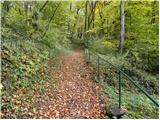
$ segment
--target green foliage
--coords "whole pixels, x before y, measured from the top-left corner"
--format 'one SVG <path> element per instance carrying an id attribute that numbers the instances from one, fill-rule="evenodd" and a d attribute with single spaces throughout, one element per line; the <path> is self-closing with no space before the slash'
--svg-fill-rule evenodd
<path id="1" fill-rule="evenodd" d="M 155 119 L 159 118 L 158 117 L 158 108 L 151 103 L 150 100 L 146 99 L 146 97 L 142 94 L 135 92 L 134 93 L 127 90 L 123 88 L 122 91 L 122 106 L 127 109 L 126 115 L 128 118 L 137 119 L 152 119 L 150 118 Z M 109 86 L 105 83 L 102 82 L 101 84 L 103 85 L 104 89 L 109 96 L 111 100 L 109 100 L 113 102 L 113 105 L 117 104 L 118 106 L 118 95 L 117 93 L 119 91 L 113 86 Z M 116 91 L 117 90 L 117 92 Z"/>
<path id="2" fill-rule="evenodd" d="M 127 109 L 126 116 L 126 117 L 131 118 L 158 118 L 158 108 L 143 94 L 139 91 L 137 89 L 127 78 L 122 75 L 122 104 L 123 108 Z M 115 57 L 111 54 L 105 55 L 101 55 L 99 54 L 101 58 L 103 58 L 109 61 L 109 62 L 123 70 L 127 74 L 131 77 L 132 77 L 136 80 L 135 82 L 141 86 L 144 90 L 150 93 L 153 98 L 158 100 L 158 94 L 157 96 L 158 90 L 158 80 L 157 82 L 158 77 L 151 74 L 149 74 L 143 71 L 136 68 L 132 68 L 132 65 L 124 58 L 126 57 L 120 55 Z M 118 92 L 119 94 L 118 87 L 118 71 L 117 69 L 101 59 L 100 58 L 99 71 L 99 78 L 95 75 L 95 81 L 99 83 L 103 86 L 104 90 L 109 96 L 109 101 L 110 105 L 115 106 L 113 105 L 118 105 Z M 95 70 L 96 75 L 98 74 L 97 71 L 97 56 L 92 53 L 90 53 L 90 61 L 93 66 Z M 108 109 L 108 104 L 106 106 Z"/>
<path id="3" fill-rule="evenodd" d="M 136 68 L 138 67 L 133 67 L 132 63 L 128 60 L 128 53 L 124 54 L 125 55 L 114 54 L 111 52 L 104 55 L 100 54 L 99 54 L 101 57 L 109 61 L 109 62 L 123 70 L 124 70 L 125 73 L 132 77 L 142 86 L 151 93 L 153 93 L 157 94 L 159 90 L 158 82 L 159 76 L 151 73 L 149 73 L 141 69 Z M 102 60 L 100 60 L 100 64 L 101 69 L 100 72 L 104 79 L 109 79 L 108 85 L 109 84 L 113 84 L 115 85 L 117 80 L 117 76 L 115 72 L 116 70 L 116 69 L 108 64 L 107 64 Z M 97 57 L 93 55 L 91 55 L 91 59 L 95 66 L 97 63 Z M 126 87 L 128 87 L 127 85 Z"/>
<path id="4" fill-rule="evenodd" d="M 158 14 L 158 2 L 156 1 L 132 1 L 128 0 L 130 1 L 125 1 L 125 34 L 124 51 L 125 57 L 127 57 L 128 58 L 124 60 L 130 63 L 131 63 L 131 67 L 135 67 L 138 69 L 144 70 L 147 72 L 154 74 L 158 74 L 159 63 L 158 60 L 159 56 L 158 52 L 158 19 L 159 21 Z M 96 15 L 94 21 L 94 26 L 91 27 L 86 31 L 87 35 L 85 39 L 87 39 L 89 44 L 86 44 L 93 50 L 105 55 L 113 54 L 113 56 L 117 56 L 118 54 L 119 43 L 120 31 L 120 8 L 119 10 L 120 2 L 118 1 L 107 1 L 106 4 L 102 2 L 97 2 L 97 4 L 95 12 Z"/>
<path id="5" fill-rule="evenodd" d="M 70 47 L 70 41 L 68 38 L 67 23 L 66 25 L 67 20 L 66 18 L 69 14 L 66 10 L 68 4 L 65 2 L 62 3 L 56 11 L 55 10 L 57 6 L 59 2 L 49 2 L 41 12 L 40 9 L 44 4 L 44 2 L 30 1 L 3 1 L 1 3 L 2 17 L 2 49 L 1 54 L 2 52 L 2 73 L 1 77 L 2 82 L 1 86 L 2 94 L 1 92 L 2 98 L 2 110 L 5 115 L 4 117 L 9 118 L 18 118 L 20 113 L 22 115 L 26 106 L 26 105 L 21 104 L 21 110 L 15 111 L 17 104 L 14 102 L 24 102 L 28 105 L 34 95 L 34 88 L 37 87 L 37 89 L 43 92 L 45 83 L 50 80 L 49 68 L 53 66 L 48 64 L 49 59 L 53 59 L 62 53 L 69 51 Z M 55 14 L 51 21 L 51 16 L 53 16 L 54 10 Z M 29 92 L 25 94 L 25 91 Z M 12 116 L 10 113 L 12 110 Z M 16 98 L 13 96 L 18 96 Z M 24 98 L 24 100 L 19 100 Z M 5 109 L 7 112 L 5 113 Z"/>
<path id="6" fill-rule="evenodd" d="M 98 53 L 107 55 L 110 54 L 115 54 L 117 50 L 117 48 L 115 44 L 112 42 L 114 41 L 106 40 L 106 38 L 103 38 L 97 41 L 96 39 L 94 42 L 90 40 L 90 46 L 89 44 L 91 50 L 92 49 L 94 51 L 98 52 Z"/>
<path id="7" fill-rule="evenodd" d="M 152 88 L 151 92 L 157 94 L 158 76 L 158 71 L 159 65 L 158 60 L 159 56 L 158 45 L 159 28 L 158 1 L 133 1 L 129 0 L 125 2 L 125 41 L 123 54 L 118 54 L 120 27 L 120 1 L 62 1 L 50 1 L 45 5 L 46 1 L 1 1 L 2 23 L 2 86 L 0 83 L 0 89 L 2 89 L 3 97 L 9 97 L 9 95 L 20 88 L 30 89 L 37 82 L 43 82 L 47 80 L 48 68 L 47 62 L 50 58 L 54 58 L 61 53 L 66 52 L 70 52 L 71 46 L 84 46 L 98 53 L 102 54 L 103 57 L 107 59 L 113 64 L 125 70 L 125 72 L 135 78 L 147 88 Z M 130 110 L 130 106 L 137 108 L 133 111 L 135 112 L 128 113 L 129 117 L 138 118 L 142 118 L 142 113 L 136 113 L 136 110 L 146 113 L 145 119 L 148 115 L 152 118 L 158 118 L 154 108 L 149 105 L 149 102 L 144 100 L 138 92 L 134 95 L 137 96 L 135 101 L 132 96 L 128 96 L 125 105 Z M 109 80 L 108 84 L 112 85 L 116 85 L 116 81 L 115 70 L 109 67 L 105 71 L 105 64 L 101 69 L 104 77 Z M 107 86 L 108 91 L 112 96 L 116 96 L 111 86 Z M 138 101 L 144 101 L 145 106 L 141 105 Z M 125 87 L 129 88 L 128 83 L 123 83 Z M 8 107 L 13 107 L 13 105 L 9 103 Z M 127 94 L 133 94 L 129 90 Z M 136 102 L 134 106 L 132 106 L 132 102 Z M 14 115 L 11 117 L 15 118 L 18 116 Z M 93 56 L 95 65 L 96 59 Z"/>
<path id="8" fill-rule="evenodd" d="M 132 45 L 132 47 L 130 47 L 130 50 L 128 56 L 127 56 L 129 61 L 130 61 L 132 65 L 140 69 L 141 69 L 154 73 L 158 73 L 158 68 L 159 70 L 158 65 L 159 67 L 158 58 L 159 60 L 158 50 L 158 43 L 157 45 L 155 44 L 151 44 L 148 42 L 139 42 L 136 44 Z"/>
<path id="9" fill-rule="evenodd" d="M 20 43 L 18 47 L 13 42 L 11 47 L 8 43 L 3 44 L 2 47 L 2 80 L 7 91 L 8 89 L 9 91 L 18 89 L 21 85 L 21 87 L 26 87 L 27 84 L 35 83 L 36 81 L 35 75 L 40 77 L 42 74 L 46 74 L 47 71 L 43 71 L 46 69 L 47 65 L 48 64 L 44 62 L 47 61 L 48 57 L 48 53 L 45 51 L 41 52 L 36 48 L 33 46 L 29 46 L 32 44 L 28 44 L 31 42 Z M 7 80 L 10 84 L 9 88 L 7 88 L 8 82 L 7 84 Z M 39 79 L 40 78 L 36 79 L 39 80 Z M 31 85 L 30 85 L 28 86 L 33 86 Z"/>

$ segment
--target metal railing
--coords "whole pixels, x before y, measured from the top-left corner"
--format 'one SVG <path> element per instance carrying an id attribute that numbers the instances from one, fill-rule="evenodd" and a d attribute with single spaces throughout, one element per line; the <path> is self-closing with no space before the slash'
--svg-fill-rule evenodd
<path id="1" fill-rule="evenodd" d="M 97 58 L 97 77 L 100 78 L 100 61 L 102 60 L 106 63 L 107 63 L 113 67 L 118 71 L 118 83 L 119 81 L 118 86 L 118 92 L 119 96 L 118 103 L 119 108 L 121 108 L 121 103 L 122 103 L 121 99 L 122 97 L 122 93 L 121 95 L 122 91 L 121 89 L 122 87 L 122 75 L 126 77 L 127 79 L 128 80 L 137 88 L 148 98 L 149 98 L 150 101 L 154 103 L 157 107 L 159 107 L 159 103 L 150 95 L 144 90 L 143 89 L 140 85 L 135 82 L 136 80 L 131 77 L 118 67 L 114 65 L 104 58 L 99 54 L 94 52 L 92 52 L 87 49 L 86 48 L 85 54 L 86 54 L 89 61 L 90 63 L 91 59 L 91 53 L 92 55 L 94 54 Z"/>

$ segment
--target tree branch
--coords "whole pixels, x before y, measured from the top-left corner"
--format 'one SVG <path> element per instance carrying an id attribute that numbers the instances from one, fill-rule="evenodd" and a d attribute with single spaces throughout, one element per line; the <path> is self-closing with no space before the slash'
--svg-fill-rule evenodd
<path id="1" fill-rule="evenodd" d="M 39 12 L 41 12 L 45 7 L 49 1 L 47 0 L 40 9 Z"/>
<path id="2" fill-rule="evenodd" d="M 49 26 L 55 15 L 55 14 L 61 3 L 60 1 L 59 3 L 53 13 L 53 14 L 50 19 L 47 26 L 46 25 L 47 28 L 42 37 L 43 39 L 46 34 L 49 28 Z"/>

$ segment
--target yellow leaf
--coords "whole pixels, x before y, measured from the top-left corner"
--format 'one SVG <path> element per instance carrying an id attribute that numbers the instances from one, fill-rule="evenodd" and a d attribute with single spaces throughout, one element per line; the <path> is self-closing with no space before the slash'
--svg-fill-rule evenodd
<path id="1" fill-rule="evenodd" d="M 43 111 L 41 110 L 39 111 L 40 115 L 43 115 Z"/>
<path id="2" fill-rule="evenodd" d="M 33 110 L 34 114 L 36 111 L 36 109 L 34 107 Z"/>

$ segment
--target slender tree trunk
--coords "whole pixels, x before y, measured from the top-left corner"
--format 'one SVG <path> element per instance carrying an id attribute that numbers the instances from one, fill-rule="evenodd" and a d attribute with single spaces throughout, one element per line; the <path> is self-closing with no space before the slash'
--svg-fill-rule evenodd
<path id="1" fill-rule="evenodd" d="M 69 29 L 71 28 L 70 21 L 70 17 L 68 20 L 68 31 L 72 31 Z M 72 2 L 70 2 L 69 6 L 69 10 L 71 13 L 72 9 Z"/>
<path id="2" fill-rule="evenodd" d="M 4 1 L 2 8 L 1 14 L 2 18 L 1 23 L 2 27 L 4 25 L 6 20 L 5 17 L 6 13 L 9 12 L 10 6 L 9 8 L 10 4 L 10 1 Z"/>
<path id="3" fill-rule="evenodd" d="M 92 26 L 94 29 L 94 25 L 95 15 L 96 6 L 97 2 L 94 2 L 93 5 L 93 10 L 94 8 L 92 18 L 93 22 L 93 26 Z"/>
<path id="4" fill-rule="evenodd" d="M 90 27 L 90 17 L 88 17 L 88 31 Z"/>
<path id="5" fill-rule="evenodd" d="M 122 55 L 124 45 L 125 31 L 125 21 L 124 8 L 124 0 L 121 0 L 120 5 L 120 9 L 121 21 L 120 19 L 121 23 L 120 21 L 121 25 L 120 38 L 119 47 L 119 51 Z"/>
<path id="6" fill-rule="evenodd" d="M 94 1 L 91 1 L 92 9 L 93 9 L 92 16 L 91 20 L 93 24 L 92 25 L 93 29 L 94 27 L 94 10 L 95 12 L 94 7 Z"/>
<path id="7" fill-rule="evenodd" d="M 132 14 L 130 10 L 130 30 L 131 28 L 132 20 L 131 22 L 132 18 Z"/>
<path id="8" fill-rule="evenodd" d="M 46 1 L 40 9 L 39 12 L 41 12 L 45 7 L 48 3 L 50 1 Z"/>
<path id="9" fill-rule="evenodd" d="M 103 18 L 103 14 L 102 11 L 99 10 L 99 15 L 101 19 L 101 28 L 99 32 L 99 37 L 102 38 L 104 34 L 104 27 L 103 26 L 105 22 L 105 18 Z"/>
<path id="10" fill-rule="evenodd" d="M 153 1 L 152 6 L 152 13 L 151 24 L 155 23 L 155 5 L 157 1 Z"/>
<path id="11" fill-rule="evenodd" d="M 55 14 L 60 6 L 61 4 L 61 2 L 59 2 L 53 13 L 53 14 L 48 22 L 48 25 L 45 27 L 47 27 L 42 37 L 43 39 L 46 34 L 49 28 L 49 26 L 55 15 Z"/>
<path id="12" fill-rule="evenodd" d="M 86 32 L 87 28 L 87 2 L 86 0 L 85 11 L 85 23 L 84 28 L 84 32 Z"/>
<path id="13" fill-rule="evenodd" d="M 24 6 L 25 4 L 25 10 L 26 22 L 27 26 L 29 26 L 28 15 L 29 10 L 28 7 L 29 3 L 28 5 L 28 1 L 25 1 Z"/>
<path id="14" fill-rule="evenodd" d="M 94 14 L 97 2 L 96 0 L 94 4 L 92 0 L 91 2 L 91 3 L 90 7 L 91 5 L 90 13 L 88 17 L 88 31 L 92 22 L 95 22 L 94 21 L 94 16 L 95 18 Z M 93 23 L 93 27 L 94 27 L 94 23 Z"/>
<path id="15" fill-rule="evenodd" d="M 94 25 L 95 15 L 95 10 L 93 13 L 93 19 L 92 17 L 93 22 L 92 26 L 94 29 Z"/>
<path id="16" fill-rule="evenodd" d="M 76 30 L 76 24 L 77 22 L 75 22 L 73 26 L 72 34 L 71 37 L 72 35 L 71 39 L 72 38 Z M 77 14 L 75 18 L 76 20 L 77 21 L 78 21 L 78 14 L 80 9 L 78 8 L 77 7 L 76 14 Z M 77 32 L 77 36 L 78 38 L 78 34 Z M 78 32 L 78 29 L 77 30 Z"/>

